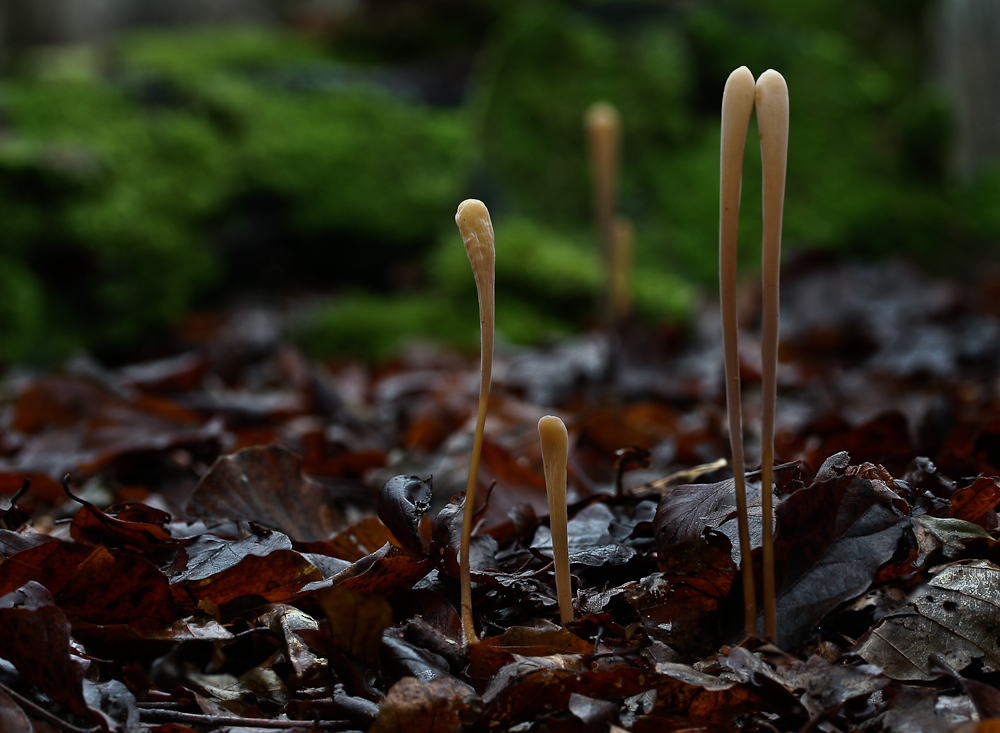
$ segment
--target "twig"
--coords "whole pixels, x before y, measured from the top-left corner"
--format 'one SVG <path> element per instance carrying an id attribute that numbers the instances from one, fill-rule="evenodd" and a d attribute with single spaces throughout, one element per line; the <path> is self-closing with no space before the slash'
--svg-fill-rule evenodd
<path id="1" fill-rule="evenodd" d="M 0 683 L 0 690 L 33 716 L 39 718 L 63 733 L 94 733 L 100 727 L 80 728 L 67 722 L 6 686 Z"/>
<path id="2" fill-rule="evenodd" d="M 240 716 L 218 716 L 159 709 L 145 709 L 140 709 L 140 721 L 147 723 L 175 723 L 187 725 L 236 726 L 243 728 L 254 728 L 276 730 L 285 730 L 304 729 L 316 731 L 329 730 L 343 731 L 356 724 L 347 720 L 307 721 L 281 720 L 238 717 Z"/>

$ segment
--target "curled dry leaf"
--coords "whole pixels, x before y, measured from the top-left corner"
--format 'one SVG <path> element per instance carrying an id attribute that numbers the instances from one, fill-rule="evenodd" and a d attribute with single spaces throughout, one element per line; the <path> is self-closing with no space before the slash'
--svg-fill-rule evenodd
<path id="1" fill-rule="evenodd" d="M 418 530 L 419 522 L 430 507 L 432 496 L 432 478 L 422 480 L 416 476 L 396 476 L 385 483 L 380 493 L 378 504 L 378 517 L 392 533 L 402 548 L 418 558 L 424 556 L 423 545 Z"/>

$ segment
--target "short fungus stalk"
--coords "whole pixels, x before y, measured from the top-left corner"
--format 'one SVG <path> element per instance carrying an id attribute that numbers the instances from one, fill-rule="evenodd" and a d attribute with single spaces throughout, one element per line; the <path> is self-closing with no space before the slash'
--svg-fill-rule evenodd
<path id="1" fill-rule="evenodd" d="M 762 542 L 762 564 L 764 616 L 764 639 L 776 641 L 776 610 L 772 524 L 772 483 L 779 321 L 779 272 L 783 208 L 786 176 L 789 117 L 788 87 L 781 74 L 769 69 L 756 82 L 756 110 L 760 137 L 763 177 L 762 306 L 762 423 L 761 432 L 762 454 L 761 460 L 763 537 Z"/>
<path id="2" fill-rule="evenodd" d="M 566 426 L 560 418 L 553 416 L 544 416 L 539 421 L 538 425 L 549 510 L 557 594 L 561 623 L 565 625 L 573 620 L 573 612 L 568 550 L 568 526 L 566 495 L 567 485 L 568 437 Z"/>
<path id="3" fill-rule="evenodd" d="M 477 287 L 481 327 L 481 377 L 477 419 L 465 500 L 460 552 L 461 618 L 466 644 L 477 642 L 472 614 L 470 550 L 475 494 L 490 390 L 494 341 L 495 265 L 494 233 L 489 213 L 485 205 L 477 199 L 467 199 L 458 206 L 456 220 L 471 264 Z"/>
<path id="4" fill-rule="evenodd" d="M 720 189 L 720 291 L 728 423 L 736 495 L 746 631 L 748 636 L 756 636 L 756 603 L 747 507 L 739 371 L 737 310 L 737 249 L 742 169 L 746 135 L 755 100 L 756 90 L 752 73 L 744 66 L 733 71 L 725 84 L 721 115 Z"/>

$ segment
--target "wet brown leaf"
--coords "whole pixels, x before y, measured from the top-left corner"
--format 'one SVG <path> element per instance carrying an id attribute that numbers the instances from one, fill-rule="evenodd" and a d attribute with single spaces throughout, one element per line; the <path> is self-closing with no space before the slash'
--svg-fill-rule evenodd
<path id="1" fill-rule="evenodd" d="M 777 622 L 779 646 L 786 649 L 795 648 L 823 616 L 839 604 L 861 594 L 870 586 L 880 566 L 892 558 L 903 531 L 905 517 L 895 508 L 900 498 L 880 481 L 849 474 L 822 482 L 793 493 L 777 507 L 776 514 L 779 528 L 774 541 L 775 570 L 777 589 Z"/>
<path id="2" fill-rule="evenodd" d="M 462 719 L 477 706 L 478 696 L 467 686 L 447 677 L 440 677 L 424 682 L 411 677 L 404 677 L 391 688 L 379 707 L 379 716 L 369 733 L 458 733 L 464 729 Z"/>
<path id="3" fill-rule="evenodd" d="M 372 666 L 377 665 L 379 648 L 383 631 L 392 624 L 392 608 L 383 596 L 375 595 L 364 595 L 339 586 L 317 592 L 317 598 L 330 624 L 331 635 L 335 643 L 343 652 Z"/>
<path id="4" fill-rule="evenodd" d="M 247 520 L 280 530 L 294 539 L 306 542 L 327 540 L 339 526 L 340 518 L 332 503 L 332 496 L 322 485 L 302 474 L 300 459 L 286 449 L 278 446 L 265 446 L 245 449 L 218 459 L 200 481 L 188 503 L 187 510 L 190 516 Z"/>
<path id="5" fill-rule="evenodd" d="M 0 625 L 5 630 L 0 636 L 0 656 L 12 662 L 28 682 L 78 715 L 93 723 L 117 730 L 115 722 L 88 704 L 84 697 L 83 686 L 88 664 L 79 658 L 72 649 L 69 623 L 64 613 L 53 604 L 50 593 L 38 583 L 30 582 L 21 588 L 0 596 Z"/>
<path id="6" fill-rule="evenodd" d="M 997 529 L 997 517 L 996 508 L 1000 503 L 1000 489 L 995 478 L 982 476 L 978 478 L 969 486 L 958 490 L 951 496 L 951 504 L 947 513 L 948 517 L 967 521 L 981 526 L 987 530 L 992 531 Z"/>
<path id="7" fill-rule="evenodd" d="M 484 639 L 469 648 L 469 659 L 470 665 L 467 673 L 473 678 L 482 679 L 489 679 L 502 667 L 514 661 L 515 657 L 543 657 L 558 654 L 587 654 L 593 650 L 593 644 L 582 639 L 569 631 L 553 625 L 547 625 L 541 628 L 532 628 L 520 626 L 511 627 L 502 634 Z"/>

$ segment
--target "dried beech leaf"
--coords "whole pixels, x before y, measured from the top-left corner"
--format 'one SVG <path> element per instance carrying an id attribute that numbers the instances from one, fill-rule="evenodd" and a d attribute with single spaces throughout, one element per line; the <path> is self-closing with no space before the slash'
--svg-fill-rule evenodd
<path id="1" fill-rule="evenodd" d="M 330 624 L 330 632 L 336 645 L 345 653 L 357 659 L 363 660 L 370 666 L 375 666 L 378 660 L 378 653 L 383 631 L 392 624 L 392 608 L 383 596 L 376 595 L 363 595 L 339 586 L 318 592 L 316 596 Z"/>
<path id="2" fill-rule="evenodd" d="M 509 628 L 502 634 L 484 639 L 471 646 L 469 653 L 470 664 L 468 674 L 472 677 L 480 679 L 489 679 L 502 667 L 514 661 L 516 657 L 541 657 L 559 654 L 587 654 L 593 650 L 593 644 L 560 627 L 549 625 L 542 628 L 534 628 L 519 626 Z"/>
<path id="3" fill-rule="evenodd" d="M 187 511 L 190 516 L 252 521 L 281 531 L 300 542 L 327 540 L 340 525 L 340 518 L 332 503 L 331 494 L 323 485 L 301 474 L 301 460 L 287 449 L 277 446 L 247 448 L 219 458 L 202 478 L 188 502 Z"/>
<path id="4" fill-rule="evenodd" d="M 241 596 L 258 596 L 271 603 L 288 602 L 298 597 L 302 588 L 308 584 L 322 580 L 322 573 L 297 552 L 290 550 L 277 550 L 265 556 L 247 555 L 236 565 L 199 579 L 189 579 L 173 585 L 173 596 L 180 607 L 191 608 L 192 602 L 207 600 L 217 605 L 221 605 Z"/>
<path id="5" fill-rule="evenodd" d="M 396 546 L 387 543 L 373 553 L 361 559 L 329 578 L 303 588 L 303 592 L 313 592 L 339 585 L 354 592 L 364 594 L 388 594 L 394 590 L 408 588 L 427 574 L 431 569 L 431 561 L 427 559 L 418 560 Z"/>
<path id="6" fill-rule="evenodd" d="M 904 516 L 894 507 L 900 498 L 880 481 L 846 474 L 792 493 L 776 510 L 779 529 L 774 541 L 775 571 L 777 579 L 777 625 L 779 646 L 786 649 L 795 648 L 823 616 L 839 604 L 863 593 L 871 584 L 880 566 L 892 558 L 902 533 Z"/>
<path id="7" fill-rule="evenodd" d="M 947 515 L 950 518 L 960 519 L 979 525 L 988 530 L 995 530 L 997 526 L 997 519 L 996 508 L 1000 503 L 1000 486 L 995 478 L 982 476 L 976 479 L 972 485 L 958 490 L 952 495 L 951 502 Z"/>
<path id="8" fill-rule="evenodd" d="M 174 606 L 167 579 L 158 569 L 142 557 L 117 550 L 57 541 L 49 541 L 26 549 L 11 556 L 0 565 L 0 594 L 8 593 L 30 581 L 38 583 L 46 588 L 62 611 L 73 620 L 102 625 L 127 624 L 140 634 L 169 625 L 174 616 Z"/>
<path id="9" fill-rule="evenodd" d="M 933 668 L 931 657 L 936 654 L 955 670 L 962 670 L 976 659 L 987 673 L 1000 669 L 1000 646 L 996 629 L 1000 628 L 1000 567 L 986 561 L 949 566 L 916 592 L 905 609 L 883 619 L 856 650 L 867 661 L 882 667 L 886 676 L 899 680 L 931 680 L 941 675 Z"/>
<path id="10" fill-rule="evenodd" d="M 462 716 L 477 707 L 479 698 L 471 688 L 449 677 L 440 677 L 424 682 L 412 677 L 404 677 L 391 688 L 379 707 L 379 716 L 369 733 L 458 733 L 464 729 Z"/>
<path id="11" fill-rule="evenodd" d="M 377 517 L 365 517 L 322 544 L 324 553 L 351 562 L 355 562 L 373 553 L 387 543 L 392 543 L 395 539 L 387 527 Z"/>
<path id="12" fill-rule="evenodd" d="M 77 499 L 84 507 L 76 513 L 70 528 L 71 535 L 74 539 L 91 544 L 100 544 L 142 551 L 151 551 L 169 549 L 181 542 L 171 536 L 165 525 L 172 519 L 168 513 L 140 504 L 111 507 L 105 512 L 90 503 Z"/>
<path id="13" fill-rule="evenodd" d="M 6 733 L 36 733 L 29 718 L 13 699 L 0 689 L 0 729 Z"/>
<path id="14" fill-rule="evenodd" d="M 75 713 L 90 721 L 114 730 L 118 727 L 101 712 L 89 706 L 84 697 L 83 686 L 87 665 L 72 652 L 69 623 L 64 613 L 54 605 L 48 591 L 38 583 L 30 582 L 21 588 L 0 597 L 0 627 L 5 631 L 0 636 L 0 656 L 12 663 L 28 682 Z"/>

